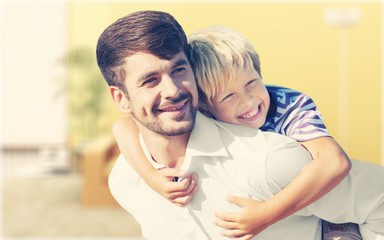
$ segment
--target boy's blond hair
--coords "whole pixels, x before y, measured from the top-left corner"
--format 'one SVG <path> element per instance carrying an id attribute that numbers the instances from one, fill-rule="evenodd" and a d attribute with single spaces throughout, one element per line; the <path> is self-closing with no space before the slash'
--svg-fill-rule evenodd
<path id="1" fill-rule="evenodd" d="M 211 98 L 224 89 L 234 81 L 238 72 L 254 68 L 261 77 L 259 56 L 252 45 L 245 37 L 238 32 L 232 30 L 221 26 L 213 26 L 191 34 L 188 38 L 190 54 L 189 58 L 193 67 L 199 91 L 199 107 L 201 112 L 213 118 L 212 111 L 212 106 Z"/>

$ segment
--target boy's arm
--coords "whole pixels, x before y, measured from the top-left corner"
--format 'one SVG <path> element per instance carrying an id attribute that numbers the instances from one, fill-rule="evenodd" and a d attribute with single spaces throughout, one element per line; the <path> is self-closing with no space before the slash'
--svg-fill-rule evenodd
<path id="1" fill-rule="evenodd" d="M 326 194 L 342 181 L 351 169 L 351 164 L 349 158 L 337 142 L 330 137 L 323 137 L 301 143 L 312 155 L 313 160 L 307 164 L 297 177 L 282 190 L 269 200 L 266 202 L 272 214 L 272 221 L 276 222 L 292 214 L 314 202 Z"/>
<path id="2" fill-rule="evenodd" d="M 357 223 L 366 229 L 374 233 L 384 236 L 384 166 L 363 161 L 352 160 L 352 168 L 347 177 L 330 192 L 323 197 L 306 208 L 296 214 L 305 216 L 314 215 L 324 220 L 336 223 L 345 222 Z M 384 239 L 384 238 L 371 238 L 374 239 Z"/>
<path id="3" fill-rule="evenodd" d="M 222 233 L 227 236 L 236 237 L 243 237 L 247 239 L 258 234 L 272 224 L 285 218 L 307 206 L 322 197 L 337 185 L 349 172 L 351 165 L 348 157 L 339 145 L 331 137 L 324 137 L 300 143 L 311 153 L 313 159 L 306 166 L 293 180 L 281 178 L 286 170 L 280 167 L 280 171 L 275 172 L 272 178 L 277 179 L 276 183 L 284 189 L 275 194 L 272 198 L 265 202 L 261 202 L 254 200 L 230 196 L 229 201 L 232 203 L 243 207 L 243 211 L 236 213 L 217 213 L 217 225 L 232 230 L 226 230 Z M 273 169 L 279 169 L 278 166 Z"/>
<path id="4" fill-rule="evenodd" d="M 171 168 L 166 168 L 159 170 L 154 168 L 145 155 L 141 147 L 139 140 L 139 131 L 134 121 L 130 115 L 128 115 L 120 119 L 114 123 L 112 131 L 120 150 L 125 158 L 133 168 L 144 180 L 149 186 L 161 195 L 175 204 L 181 206 L 188 204 L 192 198 L 197 189 L 196 180 L 197 182 L 196 176 L 191 176 L 179 170 Z M 185 180 L 178 182 L 173 182 L 174 177 L 182 178 Z"/>
<path id="5" fill-rule="evenodd" d="M 301 173 L 297 178 L 304 184 L 298 192 L 298 195 L 301 191 L 302 193 L 300 197 L 302 203 L 308 202 L 306 205 L 315 201 L 326 194 L 342 181 L 351 169 L 351 161 L 345 152 L 337 142 L 332 137 L 324 137 L 300 143 L 311 153 L 313 159 L 306 170 Z M 310 190 L 305 194 L 305 189 Z M 309 195 L 302 196 L 307 193 Z"/>

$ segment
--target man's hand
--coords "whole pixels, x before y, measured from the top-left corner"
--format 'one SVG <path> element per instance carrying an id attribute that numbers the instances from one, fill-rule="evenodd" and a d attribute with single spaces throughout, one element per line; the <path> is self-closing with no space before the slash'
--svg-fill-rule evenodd
<path id="1" fill-rule="evenodd" d="M 214 222 L 216 225 L 223 228 L 222 235 L 236 239 L 246 240 L 250 239 L 258 234 L 267 228 L 271 224 L 269 220 L 269 212 L 266 207 L 266 203 L 251 199 L 232 196 L 230 196 L 226 199 L 231 203 L 241 207 L 243 209 L 239 212 L 234 213 L 232 212 L 220 212 L 215 214 L 216 218 Z"/>
<path id="2" fill-rule="evenodd" d="M 183 171 L 177 169 L 171 168 L 162 168 L 164 169 L 155 170 L 148 179 L 148 184 L 157 192 L 165 198 L 175 204 L 179 206 L 184 206 L 188 204 L 192 199 L 194 195 L 198 189 L 197 180 L 197 175 L 190 175 Z"/>

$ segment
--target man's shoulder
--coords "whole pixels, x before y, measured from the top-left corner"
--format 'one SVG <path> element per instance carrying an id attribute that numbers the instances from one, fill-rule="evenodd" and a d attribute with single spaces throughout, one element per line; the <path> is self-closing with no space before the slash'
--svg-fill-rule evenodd
<path id="1" fill-rule="evenodd" d="M 111 192 L 118 191 L 120 188 L 122 183 L 134 186 L 137 186 L 138 182 L 142 179 L 141 178 L 124 157 L 121 153 L 118 158 L 116 160 L 110 172 L 108 180 L 108 184 L 111 191 Z"/>
<path id="2" fill-rule="evenodd" d="M 281 134 L 274 132 L 269 132 L 261 130 L 257 128 L 253 128 L 241 125 L 233 124 L 220 121 L 208 118 L 207 119 L 216 126 L 220 134 L 224 138 L 232 138 L 238 140 L 252 141 L 256 143 L 261 141 L 270 144 L 276 141 L 280 141 L 284 140 L 289 141 L 296 141 Z"/>
<path id="3" fill-rule="evenodd" d="M 241 137 L 242 136 L 256 136 L 260 131 L 260 130 L 256 128 L 252 128 L 236 124 L 235 124 L 224 122 L 207 117 L 203 114 L 199 114 L 197 119 L 197 123 L 201 126 L 202 125 L 204 125 L 205 129 L 208 130 L 213 130 L 213 128 L 217 129 L 221 136 L 224 133 Z"/>

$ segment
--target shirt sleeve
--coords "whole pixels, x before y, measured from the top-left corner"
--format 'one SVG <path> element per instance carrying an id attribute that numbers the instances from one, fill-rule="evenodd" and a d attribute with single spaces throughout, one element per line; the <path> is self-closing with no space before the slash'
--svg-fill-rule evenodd
<path id="1" fill-rule="evenodd" d="M 298 141 L 306 141 L 314 139 L 321 137 L 330 136 L 330 135 L 325 125 L 321 114 L 313 100 L 307 95 L 302 93 L 296 97 L 290 105 L 285 117 L 284 125 L 282 129 L 284 135 L 291 137 Z"/>
<path id="2" fill-rule="evenodd" d="M 266 161 L 266 178 L 268 186 L 273 194 L 279 191 L 289 184 L 301 171 L 311 160 L 311 157 L 307 150 L 302 147 L 299 143 L 292 139 L 284 136 L 280 136 L 274 143 L 271 147 L 268 154 Z"/>
<path id="3" fill-rule="evenodd" d="M 384 166 L 356 160 L 352 160 L 352 168 L 348 175 L 331 191 L 320 199 L 299 211 L 294 215 L 307 216 L 314 216 L 335 223 L 353 222 L 361 225 L 375 233 L 384 236 Z M 274 143 L 270 149 L 266 160 L 265 167 L 267 187 L 271 194 L 275 194 L 289 184 L 303 169 L 311 160 L 310 154 L 297 142 L 288 138 L 279 138 Z"/>
<path id="4" fill-rule="evenodd" d="M 352 160 L 352 168 L 348 175 L 344 178 L 342 182 L 338 185 L 326 195 L 297 213 L 297 215 L 314 215 L 320 218 L 331 222 L 338 223 L 352 222 L 360 224 L 371 231 L 384 236 L 384 168 L 383 166 L 362 161 Z"/>

